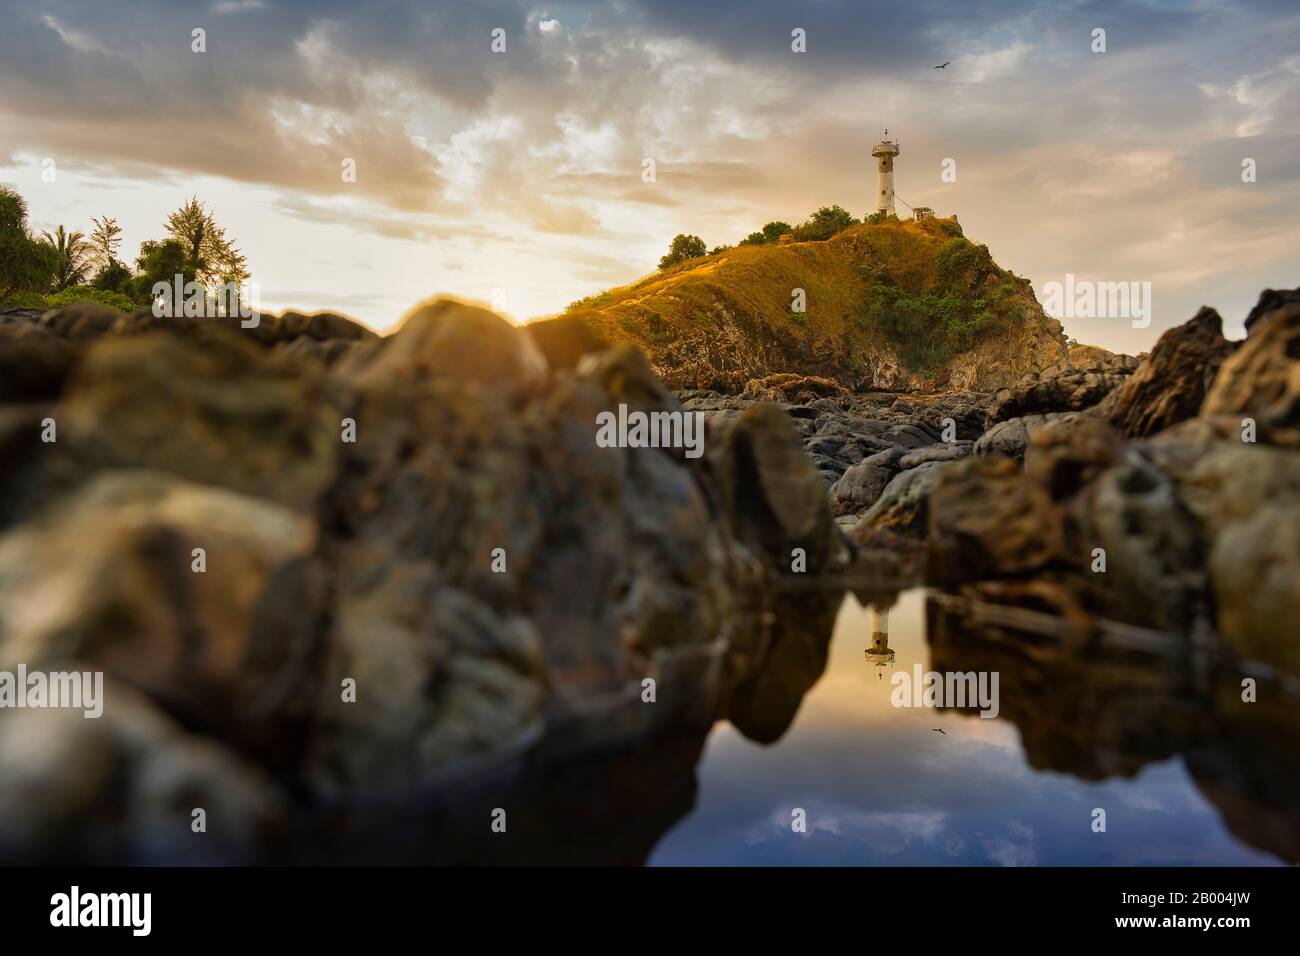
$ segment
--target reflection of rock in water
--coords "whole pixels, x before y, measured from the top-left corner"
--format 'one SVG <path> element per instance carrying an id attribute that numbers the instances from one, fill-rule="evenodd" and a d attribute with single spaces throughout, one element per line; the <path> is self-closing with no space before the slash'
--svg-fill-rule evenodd
<path id="1" fill-rule="evenodd" d="M 665 832 L 693 809 L 697 790 L 694 770 L 707 732 L 702 728 L 691 734 L 676 734 L 646 742 L 638 747 L 580 760 L 552 762 L 545 753 L 533 754 L 510 769 L 464 787 L 439 787 L 428 794 L 427 802 L 414 806 L 406 800 L 391 807 L 349 808 L 341 817 L 347 825 L 330 828 L 328 808 L 311 820 L 314 831 L 327 835 L 308 850 L 304 862 L 320 864 L 554 865 L 642 865 Z M 492 831 L 493 810 L 505 810 L 505 834 Z"/>
<path id="2" fill-rule="evenodd" d="M 843 598 L 842 591 L 820 591 L 784 598 L 779 613 L 773 614 L 761 638 L 761 650 L 752 673 L 735 686 L 725 715 L 744 735 L 760 743 L 773 743 L 789 728 L 805 693 L 815 684 L 825 670 L 830 638 L 838 608 Z"/>
<path id="3" fill-rule="evenodd" d="M 1152 762 L 1182 755 L 1193 779 L 1237 838 L 1292 862 L 1300 861 L 1300 770 L 1293 757 L 1300 752 L 1300 694 L 1294 680 L 1264 676 L 1258 679 L 1258 703 L 1242 702 L 1242 675 L 1230 658 L 1215 656 L 1182 638 L 1118 626 L 1085 627 L 1011 606 L 995 606 L 938 594 L 927 602 L 927 632 L 935 671 L 998 671 L 1000 678 L 1001 717 L 1018 727 L 1029 763 L 1036 769 L 1067 772 L 1088 780 L 1133 775 Z"/>
<path id="4" fill-rule="evenodd" d="M 1257 703 L 1243 703 L 1240 674 L 1230 674 L 1216 682 L 1213 695 L 1214 713 L 1210 746 L 1185 753 L 1187 769 L 1205 796 L 1218 808 L 1230 830 L 1247 843 L 1270 851 L 1291 863 L 1300 863 L 1300 766 L 1295 755 L 1300 754 L 1300 686 L 1293 679 L 1259 679 Z"/>

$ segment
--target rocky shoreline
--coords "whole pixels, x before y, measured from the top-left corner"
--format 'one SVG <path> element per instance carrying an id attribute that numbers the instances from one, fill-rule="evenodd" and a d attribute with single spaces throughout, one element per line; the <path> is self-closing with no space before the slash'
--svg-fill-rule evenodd
<path id="1" fill-rule="evenodd" d="M 689 807 L 692 767 L 708 725 L 722 717 L 759 742 L 778 739 L 819 674 L 843 589 L 789 587 L 797 581 L 854 577 L 860 598 L 928 582 L 979 600 L 1043 611 L 1084 628 L 1102 617 L 1175 635 L 1211 635 L 1226 655 L 1300 680 L 1300 644 L 1276 622 L 1300 618 L 1300 291 L 1264 293 L 1241 343 L 1226 342 L 1212 309 L 1164 335 L 1150 354 L 1052 366 L 994 393 L 850 393 L 831 379 L 783 374 L 749 381 L 740 394 L 665 389 L 635 348 L 606 345 L 571 318 L 516 328 L 486 311 L 444 299 L 421 307 L 384 339 L 339 316 L 265 315 L 254 330 L 226 320 L 163 320 L 80 304 L 44 314 L 0 312 L 0 665 L 105 671 L 108 705 L 100 721 L 58 711 L 0 712 L 0 859 L 152 863 L 415 859 L 471 859 L 500 852 L 455 824 L 505 792 L 533 789 L 534 844 L 548 840 L 547 796 L 590 781 L 577 762 L 590 757 L 664 765 Z M 693 461 L 676 449 L 598 448 L 592 438 L 597 413 L 622 405 L 645 412 L 703 413 L 708 426 L 704 457 Z M 592 859 L 612 840 L 630 863 L 654 844 L 648 830 L 624 835 L 612 821 L 590 832 Z M 210 841 L 191 840 L 193 808 L 206 807 Z M 662 812 L 627 794 L 626 811 Z"/>

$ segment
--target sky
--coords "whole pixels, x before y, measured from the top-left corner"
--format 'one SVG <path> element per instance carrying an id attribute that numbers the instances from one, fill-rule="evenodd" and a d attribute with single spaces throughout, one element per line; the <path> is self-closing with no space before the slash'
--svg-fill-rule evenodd
<path id="1" fill-rule="evenodd" d="M 1078 340 L 1136 354 L 1205 304 L 1217 306 L 1234 338 L 1262 288 L 1300 286 L 1300 5 L 1294 2 L 994 0 L 875 2 L 868 0 L 614 0 L 586 3 L 291 0 L 139 0 L 121 3 L 0 0 L 0 180 L 27 196 L 34 229 L 91 229 L 91 216 L 112 215 L 123 225 L 126 261 L 191 194 L 206 202 L 246 255 L 265 309 L 333 310 L 387 331 L 415 302 L 440 293 L 486 302 L 517 321 L 560 311 L 570 302 L 652 272 L 675 233 L 697 233 L 709 246 L 734 243 L 769 220 L 800 221 L 819 206 L 838 203 L 860 217 L 874 208 L 875 163 L 869 152 L 886 127 L 901 144 L 894 180 L 901 200 L 958 216 L 968 237 L 987 245 L 1000 265 L 1032 280 L 1041 300 L 1050 281 L 1150 282 L 1152 322 L 1139 329 L 1127 318 L 1066 318 L 1066 331 Z M 794 30 L 805 31 L 806 51 L 792 50 Z M 1254 182 L 1242 181 L 1246 159 L 1254 160 Z"/>

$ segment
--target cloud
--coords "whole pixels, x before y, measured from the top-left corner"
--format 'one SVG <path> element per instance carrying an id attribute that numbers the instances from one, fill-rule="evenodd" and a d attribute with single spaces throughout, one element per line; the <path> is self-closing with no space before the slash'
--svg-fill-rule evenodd
<path id="1" fill-rule="evenodd" d="M 1252 285 L 1280 282 L 1289 245 L 1285 226 L 1300 214 L 1300 17 L 1283 2 L 1156 5 L 1130 0 L 1060 4 L 1037 0 L 974 0 L 959 7 L 935 0 L 886 5 L 840 0 L 793 6 L 783 0 L 636 0 L 541 7 L 525 0 L 485 0 L 476 4 L 215 1 L 189 10 L 168 0 L 142 0 L 125 8 L 52 0 L 39 5 L 0 0 L 0 140 L 12 156 L 54 156 L 85 179 L 154 181 L 184 193 L 188 180 L 210 176 L 272 190 L 284 222 L 306 230 L 329 222 L 393 242 L 439 243 L 477 244 L 496 260 L 547 275 L 552 305 L 577 298 L 585 281 L 627 281 L 650 269 L 673 233 L 694 231 L 710 244 L 734 242 L 771 218 L 795 222 L 832 201 L 863 214 L 872 197 L 870 146 L 885 125 L 904 142 L 896 182 L 904 200 L 952 213 L 1008 267 L 1041 283 L 1068 270 L 1101 278 L 1157 281 L 1157 322 L 1141 339 L 1123 329 L 1088 324 L 1069 331 L 1112 347 L 1137 350 L 1223 288 L 1226 312 L 1245 314 Z M 1259 181 L 1247 189 L 1238 175 L 1245 155 L 1258 161 Z M 790 29 L 807 29 L 808 53 L 790 51 Z M 1091 29 L 1107 29 L 1107 53 L 1090 52 Z M 957 160 L 957 183 L 939 181 L 939 162 Z M 207 29 L 207 53 L 191 52 L 191 30 Z M 491 30 L 506 30 L 507 52 L 491 52 Z M 645 158 L 656 160 L 655 182 L 640 178 Z M 343 161 L 355 161 L 356 182 L 342 181 Z"/>

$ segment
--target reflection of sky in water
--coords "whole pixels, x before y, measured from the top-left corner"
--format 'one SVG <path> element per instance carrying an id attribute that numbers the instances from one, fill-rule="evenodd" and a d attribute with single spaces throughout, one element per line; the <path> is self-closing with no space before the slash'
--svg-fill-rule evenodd
<path id="1" fill-rule="evenodd" d="M 725 722 L 714 729 L 699 768 L 700 793 L 695 811 L 667 834 L 651 856 L 651 864 L 866 865 L 1220 865 L 1274 863 L 1274 857 L 1237 844 L 1190 780 L 1179 759 L 1148 765 L 1135 779 L 1088 783 L 1063 774 L 1031 770 L 1020 748 L 1018 731 L 1008 722 L 924 708 L 891 707 L 889 669 L 880 680 L 877 668 L 864 659 L 871 632 L 868 613 L 851 597 L 846 599 L 836 625 L 826 673 L 805 698 L 791 730 L 771 748 L 750 743 Z M 920 590 L 906 593 L 889 614 L 890 645 L 896 652 L 895 670 L 930 665 L 924 638 L 924 596 Z M 791 810 L 799 806 L 807 811 L 807 834 L 791 832 Z M 1107 833 L 1091 832 L 1092 808 L 1107 810 Z"/>

